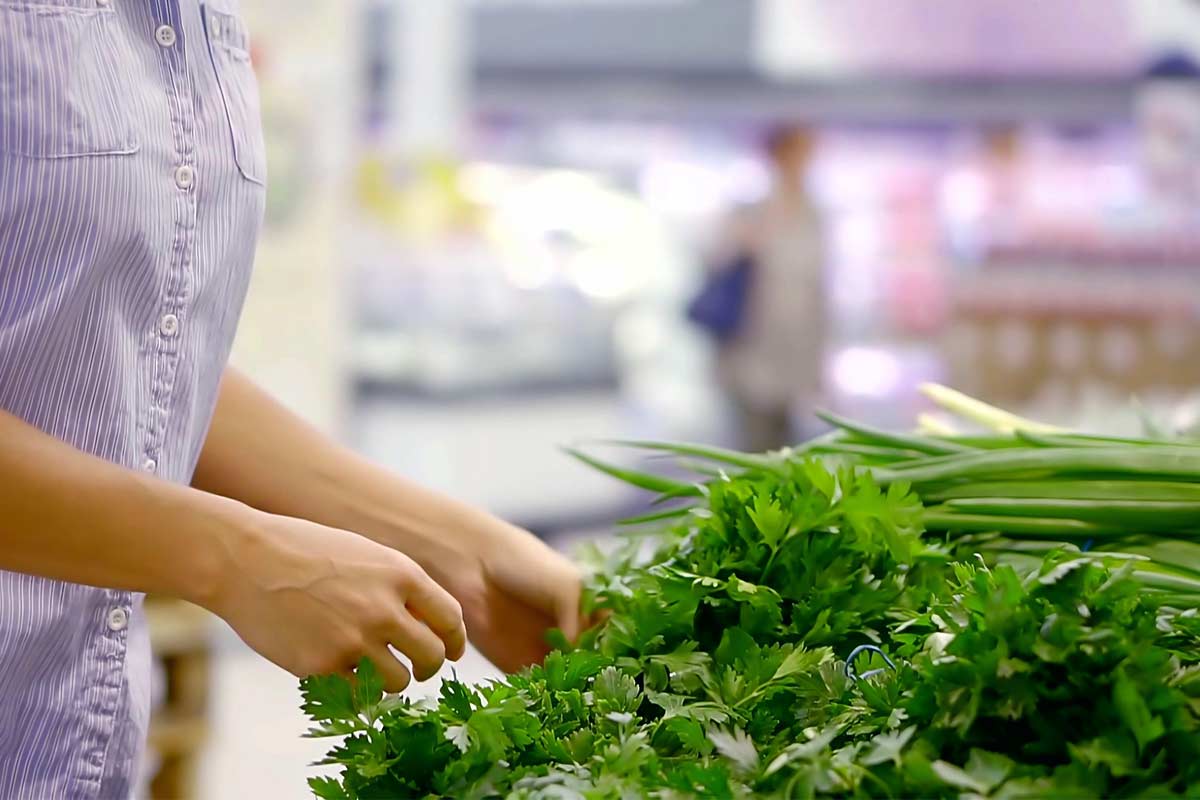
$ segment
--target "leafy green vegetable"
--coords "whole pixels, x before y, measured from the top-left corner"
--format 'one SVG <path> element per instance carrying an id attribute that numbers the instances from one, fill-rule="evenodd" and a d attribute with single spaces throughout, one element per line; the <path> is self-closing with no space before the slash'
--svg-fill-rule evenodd
<path id="1" fill-rule="evenodd" d="M 304 681 L 305 709 L 316 724 L 311 735 L 342 737 L 323 763 L 342 766 L 341 777 L 310 782 L 318 797 L 614 798 L 637 797 L 1055 797 L 1200 795 L 1200 454 L 1195 442 L 1079 435 L 1024 420 L 935 386 L 929 395 L 949 410 L 1003 433 L 987 435 L 896 435 L 827 415 L 837 432 L 780 453 L 751 455 L 695 445 L 635 443 L 631 446 L 681 458 L 694 482 L 611 466 L 575 450 L 576 457 L 614 477 L 659 494 L 670 510 L 631 520 L 643 537 L 599 558 L 586 595 L 607 621 L 572 649 L 560 636 L 544 665 L 479 688 L 448 681 L 438 702 L 418 703 L 384 696 L 371 664 L 361 664 L 355 680 L 317 676 Z M 843 663 L 864 644 L 887 656 Z M 646 525 L 664 526 L 644 539 Z"/>
<path id="2" fill-rule="evenodd" d="M 847 452 L 826 456 L 794 454 L 692 487 L 621 474 L 657 491 L 696 498 L 692 513 L 670 518 L 649 544 L 643 537 L 605 558 L 586 594 L 608 618 L 571 650 L 563 643 L 541 666 L 477 688 L 447 681 L 436 703 L 385 697 L 370 663 L 360 665 L 355 681 L 318 675 L 303 681 L 305 709 L 316 724 L 312 735 L 341 737 L 323 763 L 342 766 L 340 779 L 313 779 L 313 793 L 322 798 L 575 798 L 1030 797 L 1128 796 L 1200 793 L 1200 616 L 1162 605 L 1164 595 L 1146 591 L 1147 573 L 1178 582 L 1178 573 L 1143 569 L 1150 561 L 1040 542 L 1025 545 L 990 534 L 945 538 L 924 530 L 931 514 L 895 470 L 882 485 Z M 893 663 L 857 661 L 852 679 L 843 660 L 862 643 L 878 646 Z M 996 565 L 996 549 L 1021 558 Z"/>

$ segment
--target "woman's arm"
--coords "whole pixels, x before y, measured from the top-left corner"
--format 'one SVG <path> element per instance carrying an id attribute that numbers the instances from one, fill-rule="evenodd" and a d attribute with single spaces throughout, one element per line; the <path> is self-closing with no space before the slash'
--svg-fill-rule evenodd
<path id="1" fill-rule="evenodd" d="M 229 562 L 250 530 L 250 509 L 236 503 L 176 486 L 82 453 L 6 413 L 0 412 L 0 568 L 82 584 L 174 595 L 206 606 L 217 595 Z"/>
<path id="2" fill-rule="evenodd" d="M 235 369 L 225 374 L 216 411 L 194 479 L 195 487 L 242 501 L 264 511 L 296 517 L 355 532 L 409 555 L 463 604 L 469 634 L 485 654 L 504 669 L 514 669 L 540 659 L 545 650 L 545 629 L 559 626 L 571 637 L 579 632 L 580 576 L 572 564 L 533 536 L 475 508 L 422 487 L 378 467 L 336 443 L 281 406 Z"/>
<path id="3" fill-rule="evenodd" d="M 330 439 L 269 396 L 238 371 L 228 367 L 222 383 L 218 403 L 193 480 L 193 487 L 239 501 L 262 511 L 305 519 L 355 532 L 400 550 L 421 563 L 434 576 L 470 558 L 470 547 L 461 531 L 469 525 L 463 521 L 477 512 L 449 498 L 443 497 L 391 474 Z"/>
<path id="4" fill-rule="evenodd" d="M 243 504 L 126 469 L 81 452 L 6 413 L 0 411 L 0 569 L 95 586 L 173 595 L 206 607 L 225 618 L 249 644 L 265 656 L 298 675 L 346 669 L 366 655 L 382 660 L 390 643 L 410 656 L 422 678 L 436 672 L 446 655 L 457 658 L 465 645 L 460 606 L 414 563 L 399 554 L 346 532 L 256 511 Z M 380 665 L 394 689 L 407 683 L 407 672 L 394 658 Z"/>

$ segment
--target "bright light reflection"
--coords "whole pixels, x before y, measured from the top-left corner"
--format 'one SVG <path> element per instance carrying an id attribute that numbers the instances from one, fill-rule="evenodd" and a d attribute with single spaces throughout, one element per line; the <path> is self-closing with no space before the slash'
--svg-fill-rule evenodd
<path id="1" fill-rule="evenodd" d="M 516 247 L 503 258 L 502 267 L 505 276 L 513 286 L 519 289 L 532 291 L 546 287 L 553 279 L 555 270 L 552 256 L 546 250 L 530 247 Z"/>
<path id="2" fill-rule="evenodd" d="M 715 214 L 720 210 L 723 202 L 724 187 L 721 174 L 698 164 L 681 161 L 658 160 L 650 163 L 642 171 L 639 177 L 639 190 L 648 205 L 661 213 L 680 216 L 703 216 Z"/>
<path id="3" fill-rule="evenodd" d="M 630 261 L 615 257 L 617 254 L 610 250 L 596 248 L 584 250 L 573 256 L 568 263 L 567 270 L 569 277 L 582 293 L 597 300 L 610 301 L 621 299 L 629 295 L 636 287 L 639 282 L 638 277 Z"/>
<path id="4" fill-rule="evenodd" d="M 481 163 L 472 163 L 464 166 L 459 173 L 458 180 L 459 189 L 467 199 L 480 205 L 491 206 L 497 205 L 503 201 L 507 194 L 516 188 L 519 180 L 517 170 L 497 164 Z"/>
<path id="5" fill-rule="evenodd" d="M 899 361 L 894 355 L 882 349 L 866 347 L 849 347 L 834 356 L 832 364 L 832 378 L 839 391 L 849 395 L 867 397 L 886 397 L 895 391 L 900 383 L 902 371 Z"/>

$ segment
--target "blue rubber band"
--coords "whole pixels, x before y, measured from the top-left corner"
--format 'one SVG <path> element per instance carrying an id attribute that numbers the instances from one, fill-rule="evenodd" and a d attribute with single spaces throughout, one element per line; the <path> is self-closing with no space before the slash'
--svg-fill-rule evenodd
<path id="1" fill-rule="evenodd" d="M 844 672 L 845 676 L 853 681 L 868 678 L 884 672 L 884 668 L 870 670 L 860 675 L 856 673 L 853 667 L 855 660 L 861 655 L 868 652 L 879 655 L 891 669 L 895 670 L 896 666 L 882 649 L 873 645 L 861 645 L 853 649 L 847 657 Z"/>

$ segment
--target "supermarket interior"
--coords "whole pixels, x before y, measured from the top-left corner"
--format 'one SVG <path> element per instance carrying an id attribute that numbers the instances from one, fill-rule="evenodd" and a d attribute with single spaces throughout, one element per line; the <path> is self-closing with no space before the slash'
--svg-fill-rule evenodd
<path id="1" fill-rule="evenodd" d="M 563 446 L 618 439 L 693 441 L 736 447 L 821 433 L 814 408 L 903 429 L 929 407 L 917 387 L 934 381 L 1039 420 L 1111 431 L 1137 431 L 1141 414 L 1176 428 L 1197 423 L 1200 355 L 1200 4 L 1184 0 L 529 0 L 241 0 L 260 89 L 269 165 L 266 220 L 232 362 L 322 429 L 393 470 L 493 512 L 565 548 L 645 506 L 644 496 L 569 459 Z M 147 775 L 165 798 L 301 797 L 326 744 L 300 738 L 306 726 L 294 677 L 258 658 L 222 622 L 165 608 L 154 624 L 160 683 Z M 697 320 L 696 301 L 746 248 L 773 264 L 777 289 L 745 308 L 758 340 L 744 348 Z M 479 680 L 497 673 L 481 657 L 467 655 L 456 675 Z"/>

